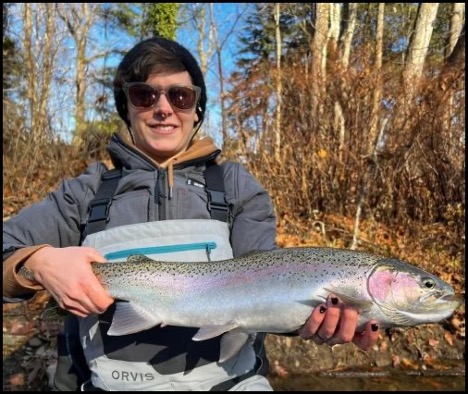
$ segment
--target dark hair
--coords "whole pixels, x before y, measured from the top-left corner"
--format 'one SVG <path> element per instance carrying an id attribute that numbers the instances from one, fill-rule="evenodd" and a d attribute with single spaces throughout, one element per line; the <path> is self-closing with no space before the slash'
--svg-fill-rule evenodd
<path id="1" fill-rule="evenodd" d="M 113 82 L 114 96 L 116 108 L 119 115 L 130 128 L 128 116 L 127 100 L 122 87 L 125 82 L 145 82 L 150 74 L 154 74 L 166 72 L 181 72 L 186 71 L 190 74 L 193 84 L 201 88 L 201 93 L 196 109 L 199 120 L 195 125 L 198 129 L 203 122 L 207 98 L 203 74 L 196 60 L 193 56 L 186 48 L 174 41 L 160 37 L 154 37 L 140 42 L 131 49 L 124 57 L 119 65 Z"/>

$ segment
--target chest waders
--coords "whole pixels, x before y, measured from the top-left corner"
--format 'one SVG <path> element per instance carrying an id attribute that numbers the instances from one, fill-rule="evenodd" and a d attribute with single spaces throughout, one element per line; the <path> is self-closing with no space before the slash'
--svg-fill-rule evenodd
<path id="1" fill-rule="evenodd" d="M 70 314 L 66 319 L 64 332 L 57 336 L 58 357 L 57 368 L 54 380 L 54 389 L 61 391 L 79 391 L 84 382 L 84 390 L 95 391 L 99 389 L 90 382 L 91 373 L 80 338 L 80 326 L 79 319 Z M 100 242 L 99 237 L 103 234 L 112 235 L 112 232 L 119 231 L 119 227 L 105 231 L 110 206 L 116 189 L 122 175 L 120 170 L 116 169 L 105 172 L 102 176 L 102 181 L 94 199 L 90 204 L 90 212 L 88 221 L 84 232 L 85 244 L 97 247 L 108 260 L 112 260 L 112 256 L 122 255 L 123 251 L 113 252 L 111 247 L 107 250 L 98 247 Z M 224 196 L 224 186 L 222 170 L 220 166 L 213 164 L 208 166 L 205 171 L 206 191 L 208 198 L 207 208 L 212 218 L 216 221 L 227 223 L 229 212 Z M 264 346 L 264 334 L 258 334 L 253 345 L 257 361 L 254 368 L 246 373 L 235 371 L 236 377 L 232 378 L 227 377 L 224 381 L 207 388 L 213 390 L 228 390 L 240 382 L 255 375 L 266 375 L 268 371 L 268 362 L 265 355 Z M 171 227 L 179 227 L 188 221 L 188 231 L 192 231 L 198 225 L 189 221 L 169 220 L 164 222 L 164 232 Z M 193 257 L 193 261 L 200 260 L 200 253 L 205 253 L 202 247 L 197 251 L 193 247 L 190 253 Z M 154 379 L 148 371 L 134 372 L 134 377 L 146 376 L 150 379 Z M 123 368 L 110 371 L 115 377 L 123 378 Z M 216 250 L 212 250 L 214 259 L 227 258 L 226 252 L 220 251 L 220 255 L 216 258 Z M 162 256 L 162 260 L 171 260 L 171 256 L 145 254 L 156 259 Z M 167 246 L 153 246 L 153 250 L 163 249 L 167 252 Z M 157 227 L 159 222 L 146 223 L 147 227 Z M 170 250 L 177 250 L 180 245 L 171 245 Z M 199 245 L 203 242 L 190 242 L 190 245 Z M 210 248 L 206 248 L 208 259 L 210 259 Z M 107 238 L 100 243 L 108 246 Z M 93 365 L 99 370 L 106 367 L 100 366 Z M 96 244 L 85 242 L 89 240 L 94 240 Z M 209 369 L 206 375 L 209 379 Z M 210 220 L 204 220 L 203 222 L 210 222 Z M 133 377 L 132 373 L 126 374 Z M 187 248 L 187 242 L 183 246 Z M 207 365 L 200 368 L 208 368 Z M 164 376 L 158 374 L 159 378 Z M 179 384 L 179 388 L 184 386 Z M 196 226 L 190 229 L 192 225 Z"/>

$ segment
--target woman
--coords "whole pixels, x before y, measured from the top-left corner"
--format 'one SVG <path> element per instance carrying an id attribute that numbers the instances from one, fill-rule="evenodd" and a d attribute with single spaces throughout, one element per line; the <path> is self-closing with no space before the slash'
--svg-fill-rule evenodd
<path id="1" fill-rule="evenodd" d="M 118 113 L 128 127 L 129 137 L 113 136 L 108 148 L 113 164 L 122 173 L 108 210 L 105 230 L 97 232 L 89 231 L 90 205 L 107 170 L 102 163 L 93 163 L 77 178 L 64 180 L 59 188 L 44 200 L 25 209 L 4 224 L 4 301 L 11 302 L 27 300 L 39 289 L 47 289 L 62 307 L 79 317 L 79 335 L 90 377 L 81 390 L 210 390 L 272 390 L 262 373 L 265 369 L 261 336 L 251 338 L 233 358 L 218 364 L 220 337 L 198 342 L 191 340 L 197 328 L 160 326 L 123 336 L 106 335 L 115 310 L 115 303 L 92 272 L 90 262 L 108 260 L 111 253 L 129 251 L 129 246 L 157 250 L 161 246 L 177 244 L 177 239 L 208 242 L 215 239 L 220 247 L 207 256 L 204 251 L 190 251 L 156 256 L 168 260 L 212 260 L 236 257 L 255 250 L 269 250 L 275 248 L 276 223 L 271 199 L 259 184 L 239 163 L 227 162 L 221 165 L 226 201 L 229 211 L 226 223 L 211 219 L 209 202 L 205 188 L 204 170 L 221 154 L 210 138 L 196 139 L 195 135 L 203 120 L 207 97 L 202 73 L 195 59 L 184 47 L 173 41 L 161 38 L 152 38 L 139 43 L 126 54 L 119 66 L 114 81 L 115 102 Z M 304 338 L 312 338 L 318 343 L 336 344 L 353 341 L 364 350 L 374 345 L 378 335 L 376 321 L 368 322 L 365 333 L 355 333 L 358 316 L 356 311 L 346 307 L 331 294 L 327 303 L 315 308 L 307 322 L 297 333 Z"/>

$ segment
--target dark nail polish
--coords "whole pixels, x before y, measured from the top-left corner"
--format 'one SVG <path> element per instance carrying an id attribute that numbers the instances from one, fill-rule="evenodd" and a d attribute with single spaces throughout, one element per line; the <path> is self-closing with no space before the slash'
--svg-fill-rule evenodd
<path id="1" fill-rule="evenodd" d="M 320 312 L 321 314 L 326 313 L 324 312 L 328 309 L 326 307 L 322 305 L 320 308 Z"/>
<path id="2" fill-rule="evenodd" d="M 379 327 L 378 324 L 374 323 L 375 324 L 371 324 L 371 328 L 373 332 L 374 332 L 378 331 Z"/>
<path id="3" fill-rule="evenodd" d="M 338 298 L 334 297 L 331 298 L 331 302 L 333 305 L 337 305 L 338 303 Z"/>

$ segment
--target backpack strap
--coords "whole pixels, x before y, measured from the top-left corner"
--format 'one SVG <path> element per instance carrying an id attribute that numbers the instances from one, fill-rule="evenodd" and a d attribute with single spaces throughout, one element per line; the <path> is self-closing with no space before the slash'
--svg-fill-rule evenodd
<path id="1" fill-rule="evenodd" d="M 213 162 L 209 162 L 204 173 L 205 177 L 206 185 L 205 189 L 208 197 L 208 203 L 207 205 L 212 219 L 221 221 L 228 222 L 229 209 L 225 197 L 224 177 L 222 167 Z"/>
<path id="2" fill-rule="evenodd" d="M 101 177 L 101 183 L 95 196 L 89 206 L 89 217 L 85 229 L 83 239 L 88 235 L 105 229 L 108 221 L 108 215 L 110 206 L 117 186 L 122 176 L 122 169 L 112 169 L 103 173 Z"/>
<path id="3" fill-rule="evenodd" d="M 101 183 L 95 196 L 89 206 L 89 216 L 83 234 L 83 239 L 88 235 L 104 230 L 108 221 L 109 210 L 115 191 L 122 176 L 122 169 L 113 169 L 103 173 L 101 177 Z M 223 171 L 221 167 L 213 162 L 209 162 L 204 173 L 206 182 L 205 188 L 208 198 L 208 203 L 207 207 L 210 213 L 212 219 L 227 222 L 229 210 L 228 205 L 225 199 L 225 192 Z"/>

